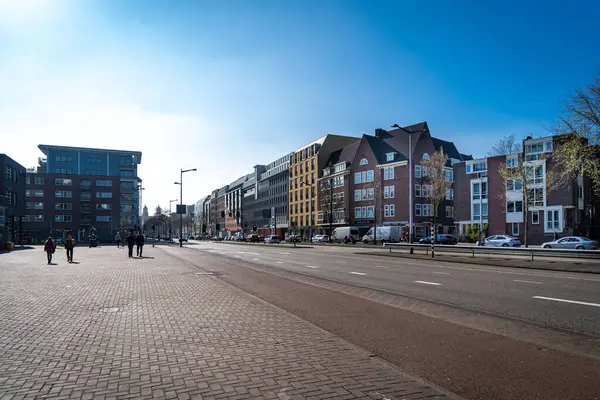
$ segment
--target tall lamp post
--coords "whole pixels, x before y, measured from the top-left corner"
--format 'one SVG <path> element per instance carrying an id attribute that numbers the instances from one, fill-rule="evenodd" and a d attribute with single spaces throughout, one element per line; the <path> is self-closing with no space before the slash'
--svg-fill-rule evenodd
<path id="1" fill-rule="evenodd" d="M 193 169 L 189 169 L 185 170 L 181 169 L 180 172 L 180 180 L 179 182 L 175 182 L 173 183 L 180 186 L 180 212 L 181 212 L 183 208 L 182 195 L 182 183 L 183 173 L 187 172 L 196 171 L 198 170 L 194 167 Z M 183 230 L 183 214 L 179 214 L 180 216 L 180 230 L 179 237 L 180 247 L 182 247 L 183 240 L 182 236 Z"/>
<path id="2" fill-rule="evenodd" d="M 138 207 L 138 219 L 140 215 L 140 209 L 141 211 L 141 219 L 140 230 L 143 230 L 144 225 L 143 208 L 143 191 L 146 189 L 141 186 L 138 186 L 139 191 L 140 203 Z"/>
<path id="3" fill-rule="evenodd" d="M 412 178 L 413 176 L 412 157 L 413 152 L 412 147 L 412 133 L 408 132 L 407 131 L 409 139 L 409 210 L 409 243 L 412 243 L 413 231 L 413 189 Z M 401 127 L 397 124 L 393 124 L 391 128 L 401 129 Z M 412 248 L 411 251 L 412 254 Z"/>
<path id="4" fill-rule="evenodd" d="M 179 201 L 178 199 L 174 199 L 169 201 L 169 235 L 170 239 L 172 237 L 171 226 L 171 206 L 173 202 L 175 202 Z"/>
<path id="5" fill-rule="evenodd" d="M 301 180 L 300 182 L 301 186 L 309 186 L 309 236 L 309 240 L 312 240 L 312 225 L 313 209 L 312 205 L 313 199 L 313 184 L 310 184 Z"/>

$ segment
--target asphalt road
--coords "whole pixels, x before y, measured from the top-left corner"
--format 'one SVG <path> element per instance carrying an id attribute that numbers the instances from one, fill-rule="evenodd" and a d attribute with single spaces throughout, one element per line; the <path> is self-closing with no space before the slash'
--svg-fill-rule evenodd
<path id="1" fill-rule="evenodd" d="M 461 265 L 455 263 L 396 258 L 377 257 L 355 254 L 358 250 L 339 247 L 291 248 L 277 245 L 242 245 L 208 242 L 191 242 L 190 247 L 227 257 L 265 266 L 363 286 L 474 310 L 536 323 L 544 326 L 569 330 L 600 337 L 600 276 L 585 274 L 472 265 Z"/>

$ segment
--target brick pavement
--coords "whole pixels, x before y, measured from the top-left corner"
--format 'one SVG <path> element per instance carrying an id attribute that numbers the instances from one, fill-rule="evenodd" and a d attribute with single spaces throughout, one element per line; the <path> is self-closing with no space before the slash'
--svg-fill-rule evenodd
<path id="1" fill-rule="evenodd" d="M 261 300 L 232 287 L 178 259 L 168 257 L 161 249 L 146 247 L 147 259 L 127 259 L 125 251 L 113 247 L 89 249 L 77 247 L 74 258 L 81 264 L 67 264 L 61 252 L 56 259 L 59 265 L 47 266 L 41 249 L 0 254 L 0 398 L 57 398 L 114 399 L 118 398 L 239 399 L 269 398 L 290 399 L 443 399 L 449 397 L 334 335 Z M 103 312 L 103 308 L 118 308 L 118 312 Z"/>

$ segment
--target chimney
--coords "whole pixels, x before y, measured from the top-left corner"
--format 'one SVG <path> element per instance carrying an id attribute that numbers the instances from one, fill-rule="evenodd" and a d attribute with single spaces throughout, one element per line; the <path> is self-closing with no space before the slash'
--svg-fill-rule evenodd
<path id="1" fill-rule="evenodd" d="M 381 139 L 383 135 L 384 137 L 386 133 L 387 135 L 387 131 L 385 129 L 377 128 L 375 130 L 375 135 L 376 137 Z"/>

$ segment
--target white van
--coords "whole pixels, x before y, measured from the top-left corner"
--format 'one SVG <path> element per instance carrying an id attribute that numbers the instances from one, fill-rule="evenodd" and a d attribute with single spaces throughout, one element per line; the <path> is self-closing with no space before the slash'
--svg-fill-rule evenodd
<path id="1" fill-rule="evenodd" d="M 355 227 L 339 227 L 335 228 L 331 236 L 331 242 L 343 242 L 347 243 L 350 242 L 355 243 L 360 240 L 359 228 Z"/>
<path id="2" fill-rule="evenodd" d="M 372 240 L 376 240 L 379 242 L 400 242 L 402 231 L 401 227 L 397 226 L 380 226 L 376 228 L 376 234 L 374 238 L 374 229 L 372 228 L 363 236 L 362 240 L 365 244 L 374 242 Z"/>

